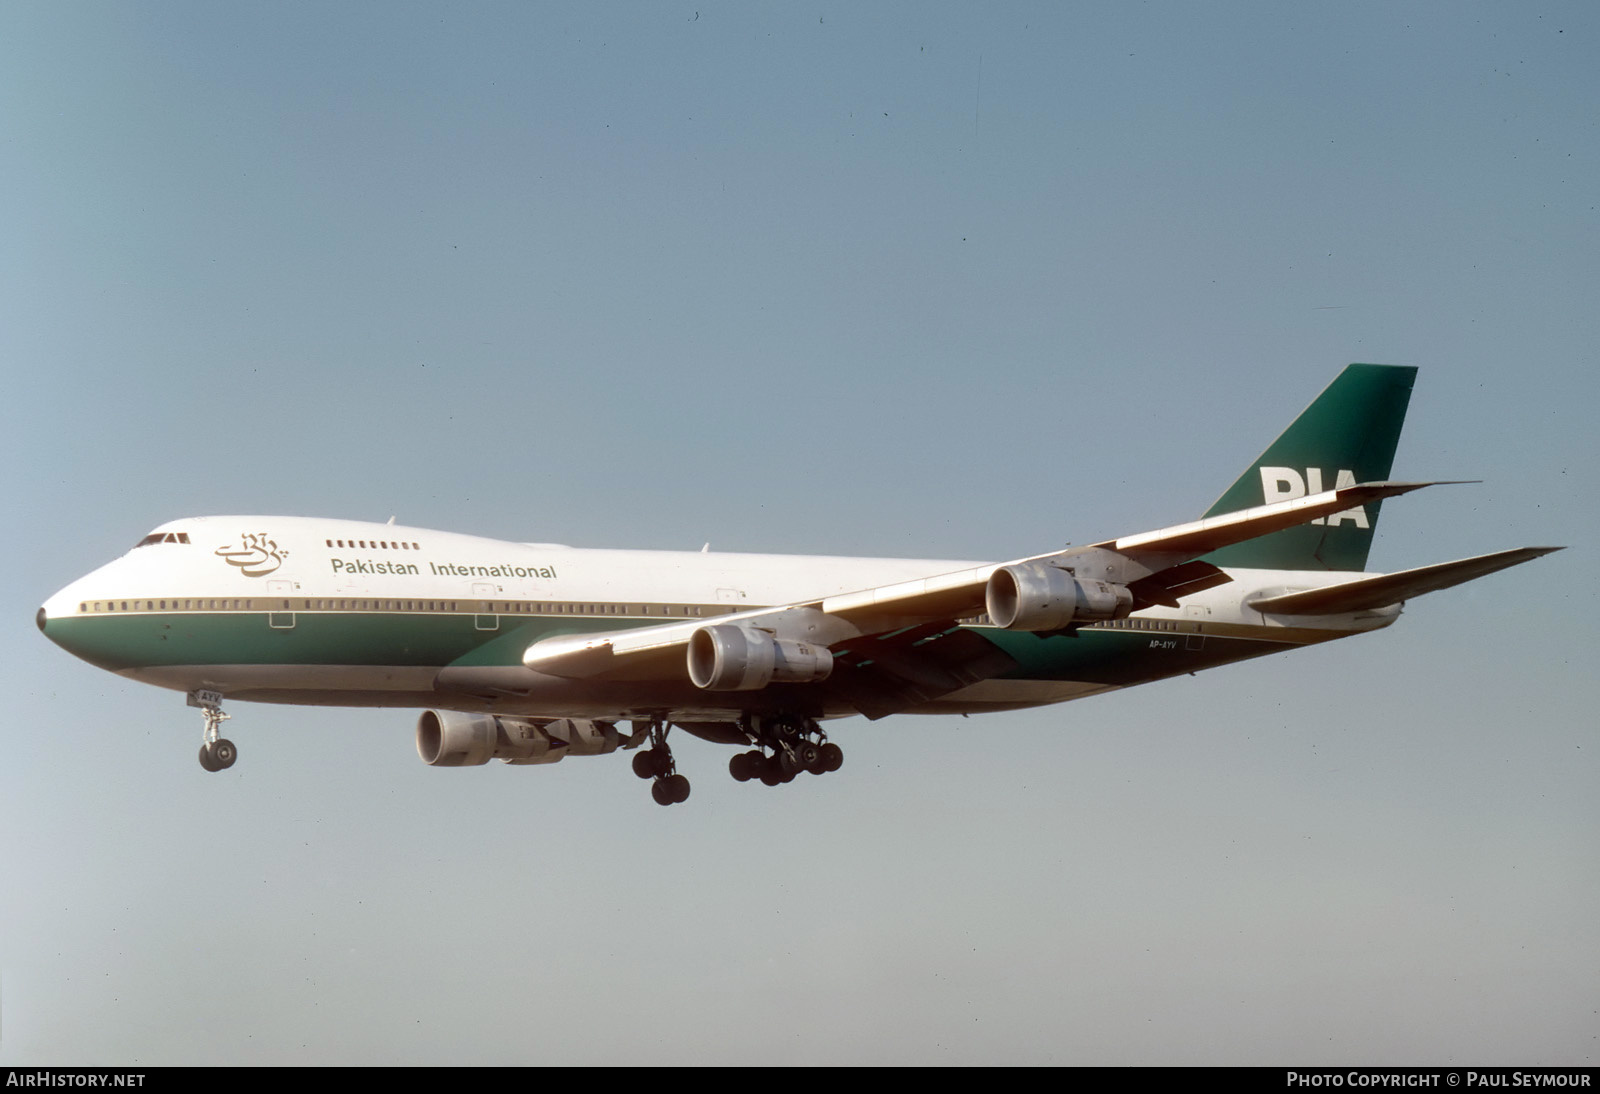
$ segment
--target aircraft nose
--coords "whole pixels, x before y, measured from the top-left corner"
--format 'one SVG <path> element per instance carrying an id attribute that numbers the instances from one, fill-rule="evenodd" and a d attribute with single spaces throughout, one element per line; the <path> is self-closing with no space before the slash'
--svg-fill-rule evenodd
<path id="1" fill-rule="evenodd" d="M 104 627 L 84 626 L 90 620 L 80 612 L 91 589 L 84 584 L 91 579 L 85 578 L 71 584 L 46 600 L 36 615 L 36 624 L 47 639 L 77 657 L 113 672 L 125 667 L 127 637 Z"/>
<path id="2" fill-rule="evenodd" d="M 62 645 L 62 628 L 57 625 L 60 617 L 65 614 L 62 606 L 64 602 L 63 595 L 69 591 L 70 587 L 45 600 L 36 613 L 35 621 L 40 632 L 57 645 Z"/>
<path id="3" fill-rule="evenodd" d="M 36 625 L 46 638 L 73 653 L 78 652 L 64 640 L 73 633 L 72 620 L 85 590 L 83 586 L 87 578 L 80 578 L 46 599 L 36 613 Z"/>

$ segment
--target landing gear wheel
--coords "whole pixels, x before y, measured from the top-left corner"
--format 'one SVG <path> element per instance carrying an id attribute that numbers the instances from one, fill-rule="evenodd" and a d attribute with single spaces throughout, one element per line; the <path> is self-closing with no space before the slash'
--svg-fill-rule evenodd
<path id="1" fill-rule="evenodd" d="M 205 724 L 199 758 L 202 767 L 209 772 L 217 772 L 231 767 L 237 759 L 237 750 L 231 741 L 221 738 L 219 731 L 221 724 L 231 717 L 220 708 L 223 697 L 220 692 L 201 689 L 188 692 L 188 705 L 200 708 Z"/>
<path id="2" fill-rule="evenodd" d="M 636 752 L 631 761 L 633 772 L 641 779 L 663 778 L 673 773 L 674 762 L 669 750 L 664 745 L 657 747 Z"/>
<path id="3" fill-rule="evenodd" d="M 199 754 L 199 762 L 207 772 L 218 772 L 230 768 L 237 761 L 237 748 L 230 740 L 220 738 L 214 742 L 202 745 Z"/>
<path id="4" fill-rule="evenodd" d="M 843 753 L 840 747 L 830 742 L 822 746 L 820 752 L 820 760 L 823 765 L 823 773 L 838 771 L 843 764 Z"/>
<path id="5" fill-rule="evenodd" d="M 665 806 L 686 801 L 690 793 L 690 783 L 686 777 L 676 773 L 675 763 L 666 739 L 670 724 L 661 717 L 651 721 L 648 731 L 651 747 L 636 754 L 632 761 L 633 770 L 640 778 L 653 778 L 651 790 L 653 799 L 659 804 Z"/>
<path id="6" fill-rule="evenodd" d="M 665 806 L 686 801 L 690 794 L 691 787 L 688 779 L 679 773 L 658 780 L 652 784 L 652 797 L 659 804 Z"/>
<path id="7" fill-rule="evenodd" d="M 739 781 L 758 779 L 766 785 L 774 786 L 790 782 L 802 772 L 820 775 L 840 769 L 843 758 L 842 750 L 829 742 L 817 720 L 804 714 L 781 713 L 774 715 L 746 715 L 739 721 L 739 728 L 755 748 L 730 760 L 730 773 Z"/>
<path id="8" fill-rule="evenodd" d="M 819 768 L 821 749 L 815 742 L 805 741 L 795 745 L 795 758 L 799 767 L 817 774 L 823 773 Z"/>

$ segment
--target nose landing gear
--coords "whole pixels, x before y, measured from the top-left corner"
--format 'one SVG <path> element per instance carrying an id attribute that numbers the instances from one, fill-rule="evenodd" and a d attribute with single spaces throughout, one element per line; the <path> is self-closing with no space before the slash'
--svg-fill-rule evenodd
<path id="1" fill-rule="evenodd" d="M 231 741 L 220 737 L 220 725 L 232 716 L 220 709 L 223 696 L 218 691 L 196 690 L 188 693 L 188 704 L 201 710 L 205 723 L 202 744 L 199 753 L 199 763 L 207 772 L 217 772 L 230 768 L 237 760 L 237 748 Z"/>

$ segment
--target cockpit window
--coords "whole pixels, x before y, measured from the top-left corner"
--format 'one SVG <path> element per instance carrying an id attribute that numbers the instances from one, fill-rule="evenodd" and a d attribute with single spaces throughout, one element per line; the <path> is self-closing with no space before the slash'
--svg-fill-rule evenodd
<path id="1" fill-rule="evenodd" d="M 164 533 L 156 532 L 148 535 L 135 545 L 135 549 L 149 545 L 164 543 L 173 543 L 190 544 L 190 539 L 186 532 L 170 532 Z"/>

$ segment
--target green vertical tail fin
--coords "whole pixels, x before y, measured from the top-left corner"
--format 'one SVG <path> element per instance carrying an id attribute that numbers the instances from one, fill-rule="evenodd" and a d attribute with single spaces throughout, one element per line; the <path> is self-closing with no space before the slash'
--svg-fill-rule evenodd
<path id="1" fill-rule="evenodd" d="M 1388 479 L 1416 374 L 1415 367 L 1351 363 L 1206 512 L 1207 517 L 1348 485 Z M 1211 553 L 1206 560 L 1220 566 L 1306 570 L 1364 570 L 1381 503 L 1372 503 L 1316 521 L 1227 547 Z"/>

